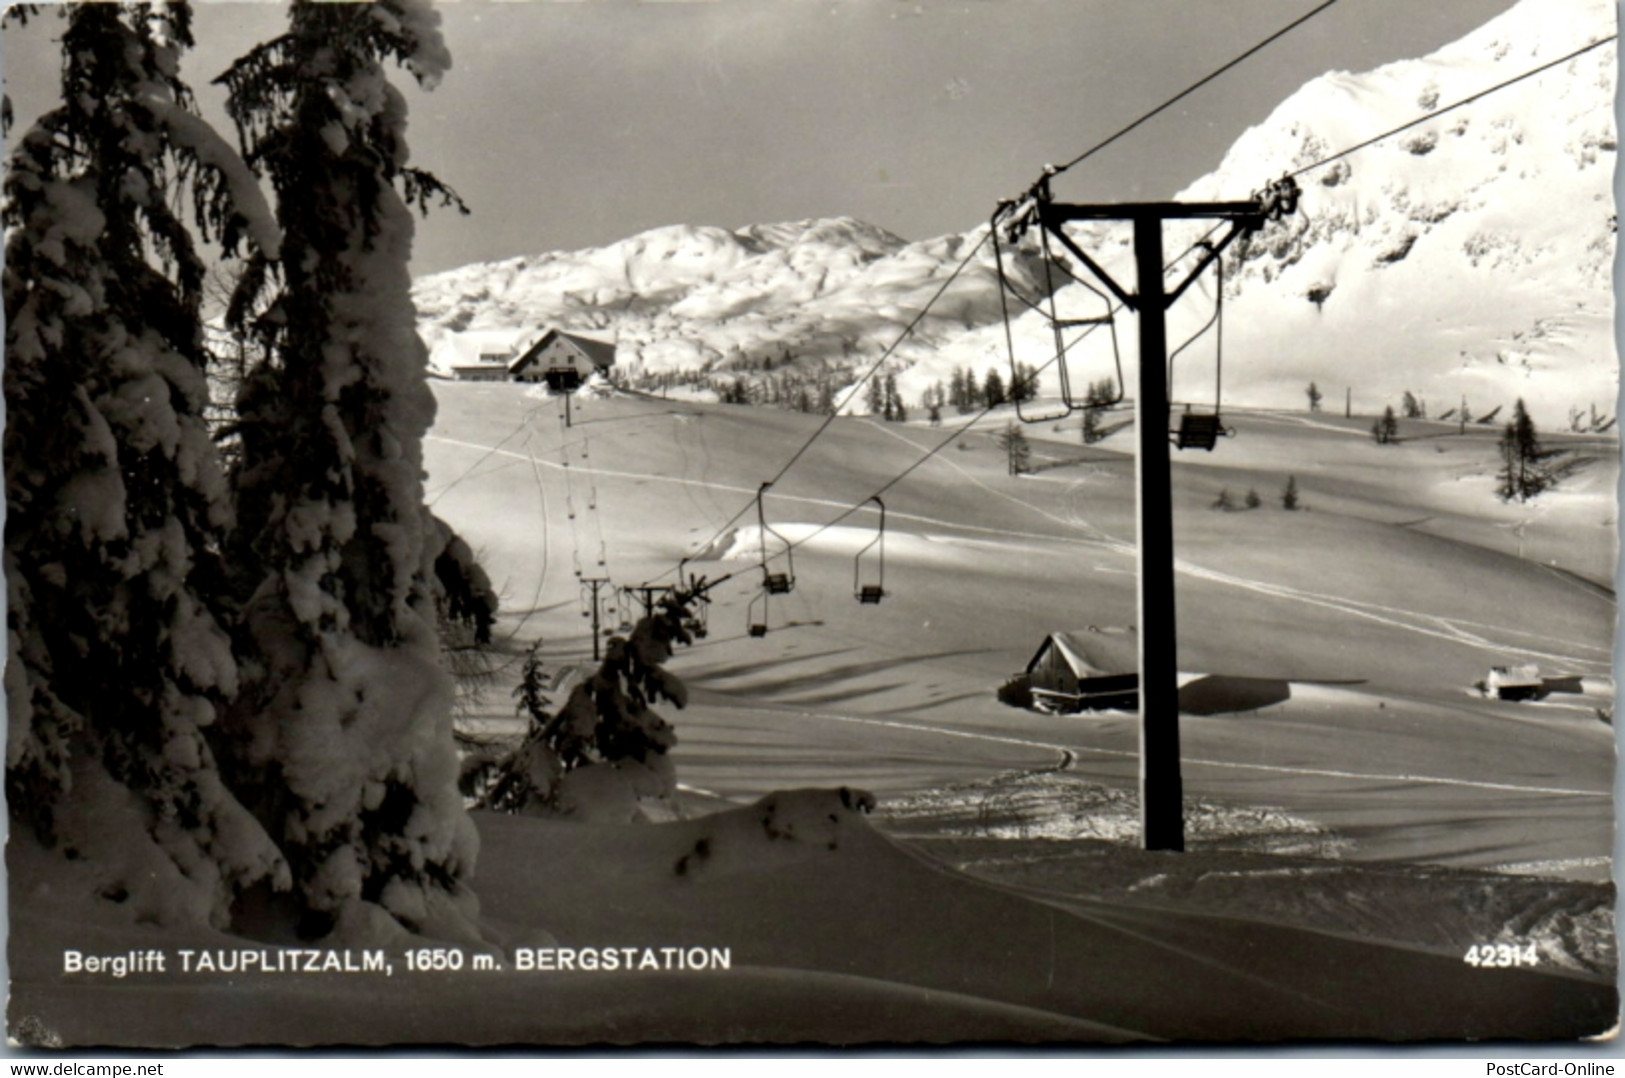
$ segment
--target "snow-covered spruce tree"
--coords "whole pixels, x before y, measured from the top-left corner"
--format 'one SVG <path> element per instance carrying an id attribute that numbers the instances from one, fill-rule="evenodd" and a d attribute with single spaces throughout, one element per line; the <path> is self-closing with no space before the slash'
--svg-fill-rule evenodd
<path id="1" fill-rule="evenodd" d="M 240 462 L 233 476 L 239 516 L 232 561 L 242 602 L 243 689 L 228 719 L 247 744 L 233 769 L 291 864 L 305 935 L 377 940 L 407 930 L 445 938 L 477 938 L 478 901 L 467 887 L 479 841 L 458 794 L 450 679 L 441 666 L 435 628 L 435 561 L 445 548 L 423 500 L 421 445 L 436 408 L 425 379 L 428 352 L 416 332 L 408 269 L 415 207 L 426 210 L 431 199 L 461 205 L 432 175 L 407 167 L 406 107 L 384 68 L 392 60 L 428 86 L 450 66 L 435 14 L 420 0 L 293 3 L 288 32 L 243 56 L 221 77 L 246 158 L 273 185 L 283 237 L 280 260 L 251 264 L 232 316 L 249 317 L 265 345 L 266 359 L 249 373 L 239 399 Z"/>
<path id="2" fill-rule="evenodd" d="M 664 666 L 678 643 L 694 643 L 694 604 L 706 602 L 703 579 L 663 596 L 652 613 L 639 620 L 627 638 L 612 637 L 597 671 L 574 685 L 561 709 L 549 714 L 541 667 L 534 648 L 527 658 L 524 675 L 516 692 L 520 713 L 531 718 L 527 736 L 513 752 L 478 773 L 465 774 L 464 789 L 479 796 L 481 805 L 501 811 L 562 815 L 580 819 L 623 821 L 645 818 L 640 804 L 667 798 L 675 791 L 675 773 L 667 754 L 677 741 L 673 728 L 650 706 L 663 699 L 682 709 L 687 703 L 687 691 L 681 680 Z"/>
<path id="3" fill-rule="evenodd" d="M 454 714 L 461 717 L 472 713 L 478 706 L 482 692 L 494 683 L 491 632 L 500 601 L 487 575 L 469 545 L 438 516 L 434 520 L 439 553 L 434 557 L 436 626 L 439 637 L 442 661 L 455 684 Z"/>
<path id="4" fill-rule="evenodd" d="M 230 146 L 193 113 L 189 91 L 176 75 L 179 54 L 191 43 L 188 10 L 181 6 L 84 3 L 64 8 L 62 102 L 21 137 L 9 162 L 5 187 L 5 467 L 7 498 L 4 562 L 8 588 L 7 793 L 11 812 L 44 839 L 96 866 L 101 893 L 125 903 L 145 920 L 225 924 L 237 891 L 262 879 L 286 886 L 287 868 L 267 834 L 223 783 L 208 731 L 239 682 L 229 638 L 219 623 L 222 573 L 220 538 L 231 519 L 225 484 L 204 420 L 207 357 L 199 313 L 204 268 L 179 208 L 190 194 L 198 229 L 231 252 L 247 238 L 268 255 L 277 252 L 277 231 L 252 176 Z"/>

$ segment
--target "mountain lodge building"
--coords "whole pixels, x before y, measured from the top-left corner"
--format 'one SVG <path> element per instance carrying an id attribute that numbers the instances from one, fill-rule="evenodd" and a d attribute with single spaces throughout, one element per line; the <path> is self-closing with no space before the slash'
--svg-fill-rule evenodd
<path id="1" fill-rule="evenodd" d="M 458 381 L 514 381 L 532 383 L 546 381 L 549 373 L 573 372 L 578 380 L 584 381 L 594 373 L 607 372 L 615 361 L 616 344 L 550 328 L 544 335 L 514 358 L 511 353 L 480 351 L 477 363 L 452 366 L 452 374 Z"/>

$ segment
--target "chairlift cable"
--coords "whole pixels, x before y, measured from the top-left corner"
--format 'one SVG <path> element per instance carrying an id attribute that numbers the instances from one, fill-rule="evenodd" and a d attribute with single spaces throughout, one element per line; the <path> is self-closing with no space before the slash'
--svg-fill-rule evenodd
<path id="1" fill-rule="evenodd" d="M 864 376 L 851 386 L 846 395 L 806 441 L 769 482 L 776 483 L 785 475 L 840 414 L 841 410 L 852 402 L 863 385 L 871 379 L 904 341 L 910 336 L 948 289 L 989 241 L 989 236 L 985 233 L 948 276 L 893 342 L 886 348 Z"/>
<path id="2" fill-rule="evenodd" d="M 1119 130 L 1052 171 L 1054 175 L 1068 170 L 1166 110 L 1337 3 L 1337 0 L 1326 0 Z M 865 375 L 854 384 L 845 398 L 770 481 L 777 482 L 796 463 L 839 414 L 841 410 L 915 329 L 942 295 L 991 237 L 991 229 L 960 263 L 949 277 L 896 339 L 881 355 Z M 747 501 L 701 548 L 708 548 L 749 511 L 751 503 Z M 945 441 L 903 472 L 907 475 L 946 445 Z M 972 422 L 983 417 L 990 409 L 984 409 Z"/>
<path id="3" fill-rule="evenodd" d="M 574 576 L 579 580 L 584 576 L 580 553 L 580 531 L 577 519 L 573 485 L 569 463 L 569 451 L 564 439 L 564 418 L 561 411 L 559 418 L 561 437 L 561 464 L 565 481 L 567 517 L 571 535 L 571 545 Z"/>
<path id="4" fill-rule="evenodd" d="M 534 413 L 541 406 L 536 406 L 526 410 L 516 426 L 496 444 L 487 449 L 477 459 L 426 501 L 426 508 L 432 508 L 443 496 L 466 480 L 482 465 L 522 432 L 526 432 Z"/>
<path id="5" fill-rule="evenodd" d="M 1056 173 L 1068 170 L 1180 101 L 1335 4 L 1338 0 L 1326 0 L 1317 6 L 1113 134 L 1057 168 Z M 833 421 L 861 388 L 879 369 L 901 343 L 910 336 L 937 301 L 992 236 L 991 227 L 921 310 L 863 376 L 851 388 L 843 400 L 771 480 L 776 482 L 783 477 Z M 749 511 L 751 502 L 746 502 L 700 549 L 709 548 Z"/>
<path id="6" fill-rule="evenodd" d="M 525 446 L 534 479 L 537 486 L 541 521 L 542 563 L 536 588 L 529 607 L 513 628 L 499 643 L 492 645 L 493 649 L 499 649 L 513 642 L 531 618 L 540 609 L 542 595 L 550 569 L 550 520 L 547 509 L 546 488 L 535 454 L 527 439 Z M 514 655 L 504 662 L 490 668 L 490 674 L 494 676 L 502 674 L 521 659 L 523 655 Z"/>
<path id="7" fill-rule="evenodd" d="M 1055 168 L 1055 174 L 1066 171 L 1168 109 L 1199 89 L 1216 79 L 1335 4 L 1338 0 L 1326 0 L 1265 38 L 1202 78 L 1064 164 Z"/>
<path id="8" fill-rule="evenodd" d="M 1566 63 L 1617 39 L 1618 34 L 1610 34 L 1551 61 L 1373 137 L 1286 174 L 1294 179 L 1395 135 Z M 1052 175 L 1068 170 L 1157 115 L 1335 4 L 1338 0 L 1327 0 L 1246 51 L 1071 160 L 1051 171 Z M 837 407 L 837 413 L 913 331 L 926 314 L 990 237 L 997 243 L 992 229 L 966 257 L 911 322 Z M 883 494 L 916 470 L 965 433 L 993 409 L 983 409 L 877 490 L 876 494 Z M 830 415 L 774 478 L 782 478 L 835 418 Z M 791 545 L 799 546 L 856 512 L 865 503 L 859 503 Z M 702 547 L 709 547 L 750 510 L 752 502 L 746 502 Z M 1001 302 L 1008 335 L 1008 307 L 1004 303 L 1004 276 L 1000 264 Z M 1039 368 L 1039 373 L 1062 358 L 1056 355 Z M 1018 290 L 1010 289 L 1011 294 L 1033 307 Z M 1091 326 L 1074 341 L 1074 345 L 1096 327 Z M 1204 240 L 1212 236 L 1219 226 L 1214 226 L 1203 236 Z M 1083 282 L 1062 267 L 1074 281 Z M 1122 309 L 1119 303 L 1112 312 Z"/>
<path id="9" fill-rule="evenodd" d="M 531 603 L 519 621 L 503 640 L 504 645 L 514 640 L 539 607 L 549 570 L 549 521 L 546 502 L 546 490 L 536 458 L 527 441 L 527 455 L 537 489 L 540 508 L 541 528 L 541 565 L 536 586 Z"/>
<path id="10" fill-rule="evenodd" d="M 915 330 L 942 296 L 989 241 L 989 235 L 985 234 L 964 257 L 917 314 L 847 393 L 802 445 L 768 483 L 776 483 L 791 469 L 840 414 L 841 410 L 853 400 L 863 385 L 879 371 L 884 363 Z M 752 498 L 746 501 L 699 549 L 708 549 L 751 510 L 756 500 Z M 674 571 L 675 567 L 661 574 L 662 577 Z"/>
<path id="11" fill-rule="evenodd" d="M 599 550 L 598 567 L 607 573 L 607 547 L 604 536 L 601 517 L 598 506 L 599 499 L 596 483 L 596 470 L 591 467 L 589 438 L 584 435 L 581 441 L 581 457 L 588 481 L 588 499 L 587 508 L 597 540 Z"/>

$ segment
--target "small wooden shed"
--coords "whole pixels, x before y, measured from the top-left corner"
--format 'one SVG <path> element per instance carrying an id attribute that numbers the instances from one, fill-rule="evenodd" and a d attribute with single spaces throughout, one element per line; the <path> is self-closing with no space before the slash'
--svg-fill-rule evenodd
<path id="1" fill-rule="evenodd" d="M 1098 669 L 1090 660 L 1092 634 L 1077 632 L 1053 632 L 1046 637 L 1026 668 L 1035 708 L 1060 713 L 1072 713 L 1087 710 L 1135 710 L 1139 707 L 1137 673 L 1114 673 Z"/>
<path id="2" fill-rule="evenodd" d="M 1486 694 L 1502 700 L 1517 701 L 1531 699 L 1543 695 L 1546 687 L 1537 664 L 1492 667 L 1484 683 Z"/>

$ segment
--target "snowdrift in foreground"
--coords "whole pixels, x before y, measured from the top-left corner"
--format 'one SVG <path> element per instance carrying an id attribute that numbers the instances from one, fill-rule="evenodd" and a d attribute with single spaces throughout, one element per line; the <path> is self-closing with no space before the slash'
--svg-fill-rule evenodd
<path id="1" fill-rule="evenodd" d="M 1358 1038 L 1570 1038 L 1602 1032 L 1615 1020 L 1616 990 L 1596 980 L 1541 971 L 1472 969 L 1455 957 L 1250 921 L 1168 912 L 1009 888 L 960 875 L 895 844 L 868 825 L 865 795 L 844 789 L 784 791 L 719 815 L 655 826 L 595 826 L 499 815 L 479 818 L 484 848 L 478 884 L 490 934 L 506 948 L 502 970 L 407 974 L 91 977 L 62 974 L 63 946 L 117 953 L 143 948 L 259 946 L 223 936 L 184 942 L 134 922 L 85 921 L 52 893 L 71 880 L 42 878 L 13 905 L 11 1024 L 69 1044 L 417 1042 L 864 1041 Z M 511 962 L 520 947 L 556 966 L 563 950 L 669 947 L 728 956 L 704 969 L 522 972 Z"/>

